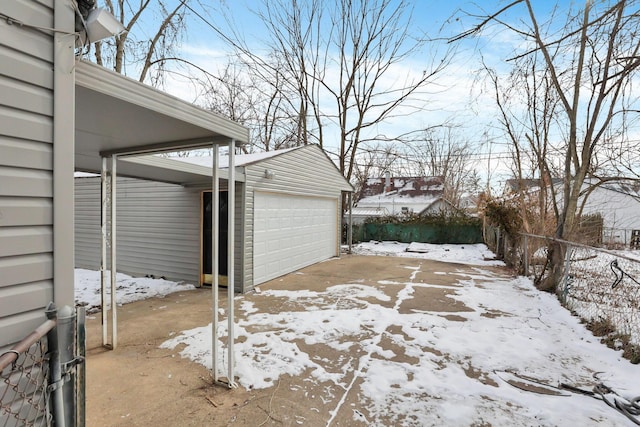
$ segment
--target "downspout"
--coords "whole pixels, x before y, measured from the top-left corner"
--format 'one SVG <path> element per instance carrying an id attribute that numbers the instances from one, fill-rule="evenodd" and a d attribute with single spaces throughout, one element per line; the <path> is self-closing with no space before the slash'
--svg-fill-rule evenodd
<path id="1" fill-rule="evenodd" d="M 74 54 L 75 44 L 75 14 L 70 0 L 54 0 L 54 27 L 59 30 L 54 33 L 53 38 L 54 59 L 53 70 L 53 160 L 52 168 L 53 182 L 53 281 L 55 303 L 59 306 L 67 305 L 74 306 L 74 217 L 74 194 L 75 110 L 75 58 Z"/>
<path id="2" fill-rule="evenodd" d="M 53 245 L 51 253 L 53 260 L 53 298 L 56 305 L 71 307 L 75 306 L 74 289 L 74 197 L 75 109 L 75 14 L 73 0 L 53 0 L 53 25 L 56 30 L 52 36 L 53 44 L 53 114 L 52 118 L 53 130 L 52 134 L 53 160 L 51 165 L 52 175 L 52 191 L 53 217 L 52 223 Z M 60 343 L 57 326 L 48 333 L 47 343 L 50 359 L 51 376 L 49 384 L 56 427 L 65 427 L 66 420 L 75 418 L 75 401 L 68 402 L 66 406 L 72 410 L 65 418 L 65 408 L 63 384 L 63 375 L 60 357 Z M 47 318 L 54 319 L 58 314 L 52 302 L 46 309 Z"/>

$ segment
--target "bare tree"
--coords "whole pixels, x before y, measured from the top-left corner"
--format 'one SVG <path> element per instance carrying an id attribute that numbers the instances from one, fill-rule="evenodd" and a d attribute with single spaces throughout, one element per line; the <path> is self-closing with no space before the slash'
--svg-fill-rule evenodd
<path id="1" fill-rule="evenodd" d="M 424 40 L 414 40 L 410 33 L 412 16 L 409 4 L 405 1 L 393 2 L 389 0 L 367 0 L 357 1 L 341 0 L 333 12 L 331 18 L 331 43 L 338 57 L 326 58 L 325 63 L 333 62 L 337 69 L 338 75 L 336 79 L 327 78 L 328 69 L 317 70 L 315 77 L 333 100 L 337 121 L 340 131 L 338 156 L 340 168 L 347 179 L 351 178 L 357 153 L 360 146 L 376 136 L 369 133 L 372 129 L 399 113 L 400 107 L 413 107 L 414 98 L 444 67 L 446 61 L 436 62 L 435 66 L 426 63 L 421 74 L 413 77 L 407 75 L 398 86 L 392 87 L 384 84 L 384 78 L 395 72 L 394 67 L 414 54 L 424 44 Z"/>
<path id="2" fill-rule="evenodd" d="M 400 146 L 381 142 L 376 142 L 361 150 L 356 157 L 352 179 L 355 189 L 354 200 L 359 200 L 363 188 L 369 178 L 379 178 L 388 173 L 395 176 L 411 176 L 415 171 L 410 171 L 405 169 L 406 163 L 402 160 L 408 158 L 405 154 L 399 151 Z"/>
<path id="3" fill-rule="evenodd" d="M 93 58 L 97 64 L 110 68 L 119 73 L 127 74 L 133 73 L 139 81 L 143 82 L 147 80 L 154 86 L 161 86 L 165 74 L 167 61 L 175 56 L 175 51 L 186 29 L 186 14 L 185 1 L 152 0 L 100 0 L 101 6 L 105 8 L 120 21 L 125 28 L 125 32 L 108 40 L 94 43 Z M 91 56 L 90 49 L 85 56 Z"/>
<path id="4" fill-rule="evenodd" d="M 561 142 L 554 144 L 552 133 L 560 106 L 547 69 L 538 70 L 539 63 L 534 53 L 515 60 L 510 74 L 501 79 L 495 71 L 485 66 L 500 114 L 497 120 L 510 144 L 512 157 L 511 169 L 517 183 L 515 193 L 518 200 L 517 205 L 525 232 L 546 235 L 555 231 L 547 228 L 551 208 L 555 224 L 560 213 L 553 183 L 553 177 L 561 175 L 555 164 L 562 157 L 558 151 L 564 149 Z M 536 191 L 532 193 L 528 183 L 537 182 Z M 537 195 L 537 201 L 530 200 Z"/>
<path id="5" fill-rule="evenodd" d="M 405 146 L 407 160 L 412 163 L 412 168 L 421 176 L 441 176 L 444 180 L 444 198 L 454 206 L 461 208 L 465 197 L 478 192 L 479 186 L 479 178 L 472 161 L 473 148 L 470 142 L 457 134 L 457 129 L 452 126 L 440 126 L 423 131 L 420 138 L 410 143 Z"/>
<path id="6" fill-rule="evenodd" d="M 629 115 L 637 110 L 636 99 L 632 96 L 631 85 L 640 65 L 640 34 L 637 30 L 640 24 L 637 1 L 615 1 L 599 2 L 595 7 L 591 0 L 586 0 L 583 8 L 567 10 L 566 18 L 559 20 L 557 15 L 541 24 L 531 0 L 516 0 L 494 14 L 483 19 L 476 27 L 461 35 L 457 39 L 475 34 L 492 23 L 503 25 L 514 34 L 523 38 L 523 50 L 517 52 L 512 60 L 528 57 L 536 67 L 529 67 L 530 72 L 541 73 L 547 78 L 551 93 L 559 100 L 558 109 L 553 111 L 553 122 L 547 117 L 545 122 L 553 124 L 558 144 L 555 148 L 563 157 L 561 201 L 558 212 L 555 237 L 570 240 L 577 228 L 578 205 L 586 178 L 593 173 L 594 161 L 602 154 L 609 135 L 623 134 L 628 126 Z M 540 289 L 555 290 L 561 278 L 564 255 L 563 245 L 553 244 L 549 252 L 551 274 L 539 284 Z M 526 19 L 519 27 L 509 25 L 500 20 L 501 13 L 517 6 L 523 6 Z M 544 91 L 534 97 L 539 102 L 543 102 L 539 95 L 545 95 Z M 534 107 L 530 103 L 526 108 Z"/>
<path id="7" fill-rule="evenodd" d="M 203 107 L 229 118 L 249 128 L 251 136 L 248 146 L 243 146 L 244 152 L 267 151 L 291 147 L 299 145 L 298 117 L 295 103 L 290 101 L 296 97 L 283 74 L 278 72 L 277 58 L 270 58 L 274 63 L 271 67 L 272 73 L 270 79 L 264 76 L 261 68 L 257 68 L 237 58 L 233 58 L 223 66 L 219 68 L 215 74 L 200 70 L 203 77 L 197 77 L 198 85 L 203 89 L 199 97 Z"/>
<path id="8" fill-rule="evenodd" d="M 277 62 L 268 62 L 264 76 L 267 80 L 274 76 L 288 83 L 289 101 L 296 112 L 295 120 L 296 130 L 296 145 L 302 145 L 317 141 L 322 147 L 323 143 L 322 121 L 319 109 L 319 82 L 314 77 L 323 64 L 320 63 L 323 53 L 328 47 L 322 45 L 323 41 L 321 28 L 325 6 L 322 0 L 298 1 L 278 0 L 276 1 L 265 1 L 263 10 L 257 13 L 270 31 L 270 41 L 271 57 L 279 58 Z M 315 134 L 309 131 L 309 118 L 314 119 L 318 126 Z M 256 63 L 258 69 L 265 69 L 264 60 Z"/>
<path id="9" fill-rule="evenodd" d="M 273 57 L 281 59 L 277 67 L 254 52 L 236 35 L 227 39 L 243 56 L 250 59 L 266 78 L 273 79 L 274 74 L 282 76 L 289 86 L 290 101 L 296 112 L 297 144 L 315 142 L 329 151 L 334 147 L 339 167 L 348 180 L 353 176 L 359 150 L 363 144 L 378 141 L 376 128 L 395 116 L 423 110 L 424 104 L 424 89 L 447 64 L 448 55 L 437 61 L 425 60 L 421 72 L 416 75 L 397 75 L 399 65 L 418 53 L 427 41 L 413 34 L 412 17 L 409 1 L 384 0 L 312 0 L 306 1 L 276 0 L 264 2 L 262 10 L 257 12 L 269 31 L 268 45 Z M 385 79 L 396 82 L 390 85 Z"/>

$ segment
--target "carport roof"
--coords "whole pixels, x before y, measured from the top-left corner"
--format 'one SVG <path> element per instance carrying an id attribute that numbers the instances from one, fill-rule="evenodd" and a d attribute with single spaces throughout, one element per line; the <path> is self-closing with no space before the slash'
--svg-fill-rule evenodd
<path id="1" fill-rule="evenodd" d="M 75 168 L 79 171 L 100 173 L 102 156 L 138 154 L 205 147 L 214 144 L 227 144 L 233 139 L 239 144 L 248 142 L 249 130 L 237 123 L 134 80 L 85 61 L 76 61 L 75 124 Z M 179 183 L 201 182 L 212 175 L 210 171 L 181 168 L 166 162 L 164 166 L 129 162 L 119 162 L 117 174 L 140 178 Z"/>

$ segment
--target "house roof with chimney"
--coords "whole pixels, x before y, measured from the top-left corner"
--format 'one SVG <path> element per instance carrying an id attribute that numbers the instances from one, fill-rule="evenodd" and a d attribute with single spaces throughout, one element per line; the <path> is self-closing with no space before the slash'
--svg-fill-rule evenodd
<path id="1" fill-rule="evenodd" d="M 444 180 L 442 176 L 420 177 L 392 177 L 388 176 L 383 178 L 369 178 L 364 184 L 360 194 L 358 205 L 373 204 L 380 203 L 386 201 L 401 201 L 405 203 L 431 203 L 435 200 L 444 196 Z"/>

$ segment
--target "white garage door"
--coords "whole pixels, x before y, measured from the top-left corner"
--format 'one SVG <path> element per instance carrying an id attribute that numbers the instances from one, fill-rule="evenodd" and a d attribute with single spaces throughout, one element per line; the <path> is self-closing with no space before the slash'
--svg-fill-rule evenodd
<path id="1" fill-rule="evenodd" d="M 337 200 L 324 198 L 296 196 L 273 193 L 265 193 L 255 192 L 254 199 L 254 284 L 255 285 L 337 255 L 338 245 Z"/>

